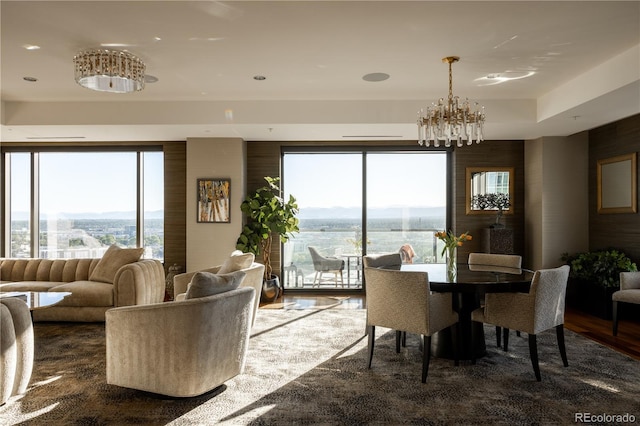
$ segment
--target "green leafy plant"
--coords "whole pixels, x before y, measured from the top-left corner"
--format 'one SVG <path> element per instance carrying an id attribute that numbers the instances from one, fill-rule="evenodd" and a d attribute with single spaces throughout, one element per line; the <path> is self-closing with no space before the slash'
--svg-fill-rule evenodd
<path id="1" fill-rule="evenodd" d="M 570 274 L 570 278 L 580 281 L 591 282 L 603 287 L 619 287 L 619 276 L 620 272 L 637 271 L 637 265 L 631 261 L 625 253 L 615 249 L 608 249 L 589 252 L 579 253 L 572 255 L 565 253 L 562 256 L 562 260 L 571 267 Z"/>
<path id="2" fill-rule="evenodd" d="M 278 238 L 280 242 L 286 243 L 293 234 L 299 232 L 299 220 L 296 216 L 299 211 L 295 198 L 291 194 L 286 202 L 281 194 L 280 178 L 264 177 L 267 185 L 259 188 L 253 193 L 248 195 L 241 204 L 241 211 L 245 214 L 247 221 L 236 243 L 236 248 L 244 252 L 249 252 L 261 257 L 265 268 L 265 281 L 272 277 L 271 249 L 274 238 Z"/>

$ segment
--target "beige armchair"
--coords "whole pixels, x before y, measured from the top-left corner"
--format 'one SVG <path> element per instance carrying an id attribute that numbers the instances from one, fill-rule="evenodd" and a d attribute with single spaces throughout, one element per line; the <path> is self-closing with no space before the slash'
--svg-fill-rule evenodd
<path id="1" fill-rule="evenodd" d="M 513 329 L 528 333 L 530 356 L 536 379 L 541 382 L 541 376 L 538 362 L 537 343 L 536 334 L 555 327 L 560 352 L 564 367 L 568 366 L 564 340 L 564 320 L 566 287 L 570 268 L 567 264 L 558 268 L 535 271 L 529 293 L 489 293 L 485 295 L 485 307 L 472 311 L 472 320 L 505 328 L 504 341 L 504 348 L 506 352 L 508 345 L 508 330 Z"/>
<path id="2" fill-rule="evenodd" d="M 255 289 L 245 287 L 210 296 L 157 304 L 115 308 L 106 312 L 106 383 L 174 397 L 187 397 L 200 395 L 219 386 L 228 380 L 243 372 L 248 345 Z"/>
<path id="3" fill-rule="evenodd" d="M 367 283 L 366 301 L 368 336 L 368 367 L 371 369 L 375 339 L 375 330 L 377 326 L 423 335 L 422 383 L 426 383 L 431 352 L 431 336 L 437 332 L 458 323 L 458 315 L 452 308 L 452 293 L 431 293 L 427 272 L 402 271 L 367 267 L 364 272 Z M 458 365 L 457 336 L 457 326 L 452 329 L 455 364 Z"/>
<path id="4" fill-rule="evenodd" d="M 620 272 L 620 290 L 613 293 L 612 298 L 613 333 L 613 336 L 617 336 L 618 326 L 618 302 L 636 304 L 640 304 L 640 272 Z"/>
<path id="5" fill-rule="evenodd" d="M 257 263 L 252 263 L 250 267 L 241 269 L 246 275 L 240 287 L 250 287 L 255 289 L 255 298 L 253 302 L 253 307 L 251 319 L 251 325 L 253 326 L 255 322 L 255 318 L 259 307 L 261 293 L 264 276 L 264 265 Z M 193 276 L 197 272 L 208 272 L 216 274 L 220 271 L 222 264 L 214 267 L 203 270 L 180 274 L 174 276 L 174 293 L 176 296 L 176 301 L 184 300 L 185 295 L 189 284 Z"/>
<path id="6" fill-rule="evenodd" d="M 32 372 L 34 357 L 34 336 L 32 320 L 28 306 L 23 300 L 13 297 L 0 298 L 0 405 L 4 405 L 11 396 L 22 394 L 26 392 Z"/>

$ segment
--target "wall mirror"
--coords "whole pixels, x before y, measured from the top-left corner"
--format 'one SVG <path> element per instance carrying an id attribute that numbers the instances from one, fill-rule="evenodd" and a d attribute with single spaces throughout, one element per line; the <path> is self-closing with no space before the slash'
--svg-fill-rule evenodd
<path id="1" fill-rule="evenodd" d="M 514 167 L 466 167 L 466 214 L 495 214 L 500 209 L 491 202 L 487 205 L 476 201 L 484 195 L 493 194 L 499 194 L 492 199 L 504 202 L 507 194 L 510 206 L 503 209 L 503 214 L 513 214 L 514 210 Z"/>
<path id="2" fill-rule="evenodd" d="M 636 152 L 597 161 L 597 206 L 599 214 L 616 213 L 636 213 L 637 209 L 637 167 Z"/>

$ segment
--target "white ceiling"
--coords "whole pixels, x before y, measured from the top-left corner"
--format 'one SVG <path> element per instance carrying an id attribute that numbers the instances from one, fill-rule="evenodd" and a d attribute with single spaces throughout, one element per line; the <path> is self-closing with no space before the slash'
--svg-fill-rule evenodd
<path id="1" fill-rule="evenodd" d="M 416 111 L 448 93 L 448 70 L 441 57 L 456 55 L 462 59 L 453 66 L 453 93 L 483 103 L 487 116 L 485 139 L 528 139 L 543 136 L 563 136 L 586 130 L 640 112 L 640 1 L 443 1 L 251 1 L 4 1 L 0 2 L 1 56 L 2 141 L 85 140 L 89 141 L 184 140 L 189 137 L 239 137 L 249 140 L 307 140 L 416 139 Z M 142 58 L 157 82 L 134 94 L 112 94 L 87 90 L 74 83 L 72 57 L 81 50 L 114 43 Z M 389 73 L 389 80 L 369 83 L 361 78 L 368 73 Z M 500 83 L 482 78 L 490 74 L 520 78 Z M 26 50 L 25 45 L 38 45 L 39 50 Z M 26 82 L 23 77 L 36 77 L 38 82 Z M 262 82 L 253 79 L 257 74 L 267 77 Z"/>

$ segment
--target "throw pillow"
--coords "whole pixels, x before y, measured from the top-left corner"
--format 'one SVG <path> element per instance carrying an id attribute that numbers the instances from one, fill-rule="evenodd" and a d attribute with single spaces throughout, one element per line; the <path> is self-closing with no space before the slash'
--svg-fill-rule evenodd
<path id="1" fill-rule="evenodd" d="M 243 281 L 246 274 L 244 271 L 237 271 L 226 274 L 215 274 L 208 272 L 198 272 L 193 276 L 186 293 L 185 299 L 189 299 L 205 297 L 237 289 Z"/>
<path id="2" fill-rule="evenodd" d="M 223 274 L 237 271 L 248 268 L 251 266 L 255 259 L 255 255 L 252 253 L 244 253 L 237 251 L 238 252 L 233 252 L 231 256 L 225 260 L 218 271 L 218 274 Z"/>
<path id="3" fill-rule="evenodd" d="M 98 263 L 90 276 L 88 280 L 109 283 L 113 283 L 116 272 L 123 266 L 130 263 L 137 262 L 143 254 L 144 249 L 141 248 L 124 249 L 112 244 L 108 249 Z"/>

